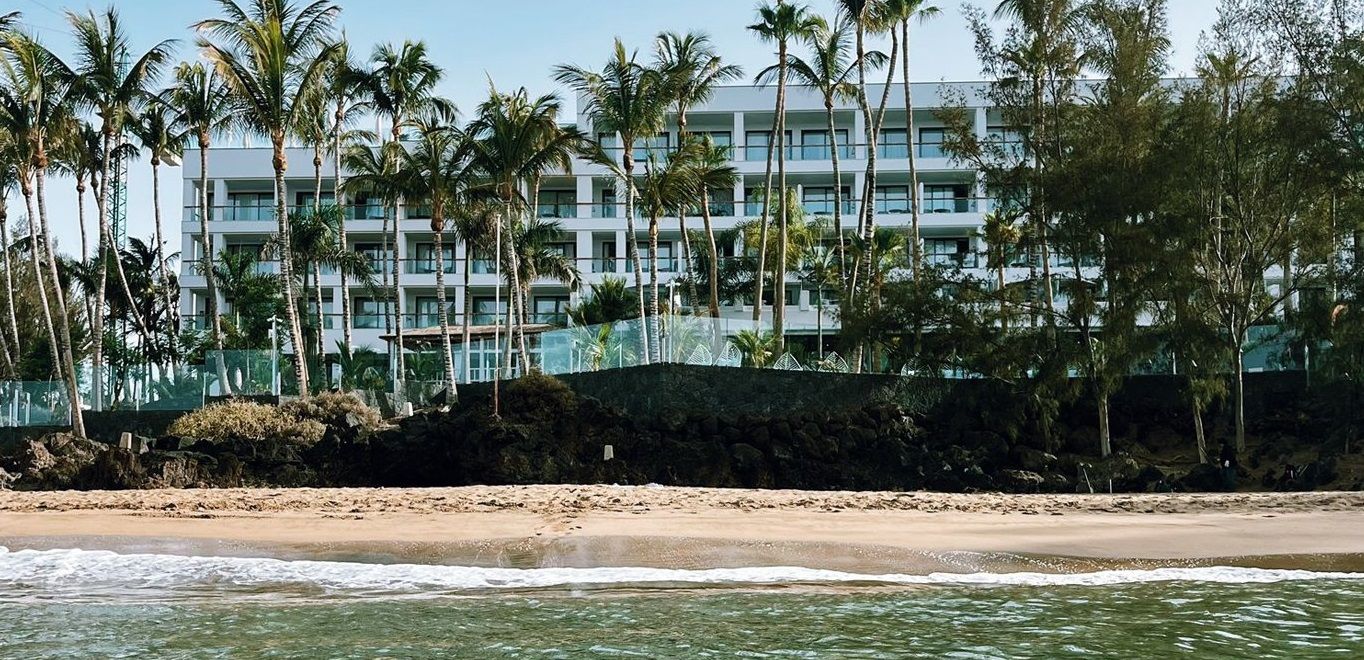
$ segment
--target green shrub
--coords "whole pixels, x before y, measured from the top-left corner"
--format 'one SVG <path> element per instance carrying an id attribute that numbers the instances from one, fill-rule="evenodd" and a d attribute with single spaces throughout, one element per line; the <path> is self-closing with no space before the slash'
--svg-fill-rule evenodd
<path id="1" fill-rule="evenodd" d="M 378 411 L 370 407 L 353 394 L 337 392 L 325 392 L 303 399 L 287 402 L 281 408 L 300 419 L 320 422 L 337 435 L 348 435 L 377 429 L 382 423 L 382 419 Z"/>
<path id="2" fill-rule="evenodd" d="M 214 442 L 237 441 L 263 442 L 268 441 L 284 442 L 308 446 L 316 443 L 324 436 L 326 428 L 320 421 L 304 419 L 292 412 L 279 407 L 247 401 L 230 401 L 209 406 L 190 412 L 174 421 L 167 430 L 168 434 L 179 437 Z"/>
<path id="3" fill-rule="evenodd" d="M 561 380 L 538 371 L 533 371 L 509 383 L 506 388 L 503 400 L 504 411 L 511 415 L 537 417 L 550 416 L 566 411 L 576 410 L 578 403 L 577 394 Z"/>

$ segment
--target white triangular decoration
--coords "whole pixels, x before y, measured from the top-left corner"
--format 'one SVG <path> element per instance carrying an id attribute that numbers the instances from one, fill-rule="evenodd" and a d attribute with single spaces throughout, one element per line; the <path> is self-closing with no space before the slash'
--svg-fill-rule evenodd
<path id="1" fill-rule="evenodd" d="M 736 367 L 741 366 L 743 357 L 742 354 L 732 342 L 726 341 L 719 357 L 715 362 L 716 366 Z"/>
<path id="2" fill-rule="evenodd" d="M 708 346 L 702 345 L 698 345 L 687 360 L 687 364 L 691 365 L 710 366 L 713 362 L 713 357 Z"/>
<path id="3" fill-rule="evenodd" d="M 803 371 L 804 369 L 796 359 L 788 352 L 782 355 L 773 366 L 774 369 L 796 371 Z"/>

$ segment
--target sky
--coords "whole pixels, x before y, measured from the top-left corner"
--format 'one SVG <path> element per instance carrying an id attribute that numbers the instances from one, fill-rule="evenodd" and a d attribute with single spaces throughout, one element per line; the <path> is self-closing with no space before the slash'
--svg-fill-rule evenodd
<path id="1" fill-rule="evenodd" d="M 744 29 L 754 21 L 755 0 L 336 0 L 342 8 L 339 22 L 357 56 L 366 55 L 375 43 L 420 40 L 427 42 L 432 59 L 447 72 L 439 92 L 470 112 L 485 97 L 489 78 L 502 88 L 527 87 L 533 93 L 558 92 L 571 110 L 575 100 L 552 82 L 551 69 L 562 62 L 597 68 L 607 60 L 615 36 L 647 59 L 652 39 L 659 31 L 708 31 L 722 56 L 752 75 L 775 60 L 772 47 L 759 42 Z M 980 79 L 979 68 L 958 0 L 936 0 L 942 14 L 911 33 L 911 77 L 916 83 Z M 112 0 L 129 30 L 134 53 L 141 53 L 163 39 L 178 39 L 177 60 L 198 58 L 191 23 L 218 14 L 216 0 Z M 1216 17 L 1217 0 L 1168 0 L 1172 46 L 1172 76 L 1191 73 L 1201 33 L 1209 29 Z M 56 0 L 8 0 L 6 4 L 23 12 L 23 23 L 60 56 L 68 57 L 72 48 L 64 11 L 103 11 L 105 3 L 79 3 Z M 48 214 L 60 252 L 77 253 L 80 249 L 74 186 L 70 180 L 49 179 Z M 129 236 L 147 238 L 154 232 L 150 164 L 143 160 L 129 165 Z M 178 251 L 183 186 L 179 167 L 162 167 L 160 196 L 168 252 Z M 814 10 L 832 16 L 834 0 L 806 0 Z M 12 219 L 24 216 L 22 198 L 8 200 Z M 94 234 L 94 205 L 89 203 L 87 223 Z M 967 3 L 992 8 L 995 0 L 971 0 Z"/>

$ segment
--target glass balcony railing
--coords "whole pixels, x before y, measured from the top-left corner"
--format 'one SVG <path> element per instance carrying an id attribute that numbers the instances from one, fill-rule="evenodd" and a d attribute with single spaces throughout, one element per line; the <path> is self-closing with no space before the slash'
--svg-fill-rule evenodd
<path id="1" fill-rule="evenodd" d="M 276 222 L 276 207 L 272 204 L 236 204 L 210 206 L 211 221 L 222 222 Z M 375 204 L 353 205 L 345 207 L 345 216 L 347 220 L 381 220 L 386 216 L 387 210 L 384 206 Z M 198 222 L 202 213 L 201 207 L 196 206 L 185 206 L 183 217 L 185 222 Z M 291 216 L 313 211 L 313 206 L 305 205 L 289 205 L 289 212 Z M 408 218 L 418 217 L 409 213 Z"/>
<path id="2" fill-rule="evenodd" d="M 537 209 L 538 217 L 543 218 L 551 218 L 560 219 L 577 217 L 577 205 L 574 203 L 561 203 L 557 204 L 540 204 Z"/>
<path id="3" fill-rule="evenodd" d="M 410 259 L 404 261 L 404 272 L 410 274 L 434 274 L 438 268 L 435 259 Z M 453 274 L 458 272 L 459 265 L 453 257 L 447 257 L 443 262 L 443 272 L 447 274 Z"/>
<path id="4" fill-rule="evenodd" d="M 681 272 L 681 264 L 680 259 L 673 258 L 659 259 L 659 264 L 658 271 L 663 273 Z M 641 257 L 640 262 L 641 270 L 646 273 L 651 271 L 651 259 L 647 257 Z M 633 261 L 627 259 L 626 267 L 627 272 L 633 271 Z"/>
<path id="5" fill-rule="evenodd" d="M 384 314 L 353 314 L 353 327 L 357 329 L 381 329 L 385 327 L 384 318 Z"/>
<path id="6" fill-rule="evenodd" d="M 978 200 L 974 198 L 929 198 L 922 201 L 922 208 L 924 213 L 975 213 L 978 208 Z"/>
<path id="7" fill-rule="evenodd" d="M 924 255 L 926 263 L 936 266 L 963 268 L 976 268 L 978 265 L 978 254 L 969 253 L 946 253 L 928 254 Z"/>
<path id="8" fill-rule="evenodd" d="M 616 203 L 596 203 L 592 205 L 592 218 L 608 218 L 623 217 L 624 213 L 624 205 Z"/>
<path id="9" fill-rule="evenodd" d="M 821 216 L 832 216 L 835 208 L 835 203 L 831 200 L 822 200 L 818 201 L 806 201 L 801 205 L 807 214 Z M 852 200 L 842 200 L 842 214 L 855 214 L 857 211 L 857 203 Z"/>
<path id="10" fill-rule="evenodd" d="M 597 258 L 592 260 L 591 267 L 593 273 L 614 273 L 618 272 L 619 260 L 612 258 Z"/>

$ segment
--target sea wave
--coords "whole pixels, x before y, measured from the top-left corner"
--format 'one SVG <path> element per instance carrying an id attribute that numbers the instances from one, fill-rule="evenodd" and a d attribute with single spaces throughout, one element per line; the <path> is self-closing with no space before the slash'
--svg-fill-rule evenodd
<path id="1" fill-rule="evenodd" d="M 1364 573 L 1225 567 L 1177 567 L 1068 573 L 1013 572 L 987 573 L 867 574 L 789 566 L 699 569 L 695 570 L 641 567 L 547 568 L 501 568 L 421 564 L 386 564 L 214 556 L 185 556 L 162 554 L 133 554 L 73 549 L 11 551 L 0 546 L 0 591 L 86 591 L 106 589 L 172 591 L 178 589 L 223 588 L 271 589 L 289 587 L 313 588 L 332 593 L 350 592 L 408 594 L 478 592 L 521 589 L 645 587 L 649 586 L 720 587 L 795 585 L 1104 586 L 1157 582 L 1197 582 L 1231 584 L 1253 584 L 1313 580 L 1364 580 Z"/>

